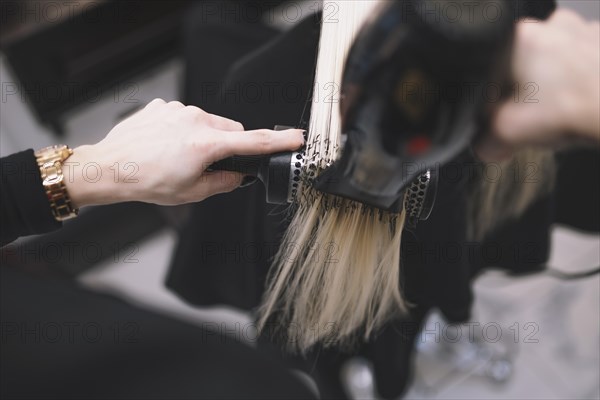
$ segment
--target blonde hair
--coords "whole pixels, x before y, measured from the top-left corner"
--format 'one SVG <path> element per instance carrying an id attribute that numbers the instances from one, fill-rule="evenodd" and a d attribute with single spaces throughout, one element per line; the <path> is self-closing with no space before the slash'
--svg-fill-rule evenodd
<path id="1" fill-rule="evenodd" d="M 525 149 L 520 151 L 510 159 L 502 162 L 486 165 L 485 167 L 494 171 L 490 174 L 483 173 L 476 181 L 468 199 L 468 238 L 477 241 L 483 240 L 487 234 L 496 227 L 516 219 L 522 215 L 532 203 L 551 192 L 554 186 L 555 172 L 554 152 L 550 150 Z"/>
<path id="2" fill-rule="evenodd" d="M 379 211 L 359 203 L 318 192 L 305 180 L 298 189 L 297 208 L 272 267 L 265 298 L 259 314 L 259 327 L 264 329 L 271 314 L 276 318 L 275 326 L 284 328 L 279 332 L 289 350 L 305 350 L 318 341 L 326 346 L 351 344 L 358 330 L 366 337 L 395 313 L 406 309 L 398 286 L 399 278 L 400 245 L 405 213 L 395 214 Z M 313 94 L 311 118 L 309 125 L 304 176 L 310 180 L 335 160 L 338 155 L 341 132 L 339 109 L 339 88 L 345 58 L 356 33 L 365 19 L 379 1 L 327 2 L 323 5 L 326 11 L 330 4 L 335 6 L 337 22 L 323 19 Z"/>

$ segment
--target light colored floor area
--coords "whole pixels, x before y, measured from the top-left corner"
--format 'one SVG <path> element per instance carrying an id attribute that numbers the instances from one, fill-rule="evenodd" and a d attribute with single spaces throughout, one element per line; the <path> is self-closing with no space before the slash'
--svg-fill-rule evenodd
<path id="1" fill-rule="evenodd" d="M 483 333 L 474 325 L 474 340 L 464 340 L 469 333 L 468 326 L 462 326 L 463 340 L 456 344 L 443 343 L 445 338 L 454 341 L 456 329 L 443 332 L 444 323 L 433 317 L 428 327 L 429 331 L 436 331 L 434 323 L 439 322 L 442 331 L 440 343 L 433 343 L 431 334 L 421 340 L 420 353 L 417 359 L 417 379 L 407 398 L 460 399 L 592 399 L 600 397 L 600 275 L 577 281 L 563 281 L 543 274 L 517 278 L 507 277 L 500 273 L 490 271 L 477 280 L 475 286 L 476 297 L 473 322 L 480 328 L 487 327 L 487 333 Z M 554 229 L 552 253 L 549 265 L 565 271 L 587 270 L 600 265 L 600 238 L 596 235 L 585 235 L 560 227 Z M 452 346 L 461 350 L 456 357 L 443 357 Z M 506 381 L 491 379 L 494 374 Z M 468 342 L 479 342 L 481 347 Z"/>

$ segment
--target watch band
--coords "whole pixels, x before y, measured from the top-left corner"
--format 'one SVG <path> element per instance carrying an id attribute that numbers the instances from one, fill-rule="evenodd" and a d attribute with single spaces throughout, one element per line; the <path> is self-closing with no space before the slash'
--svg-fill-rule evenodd
<path id="1" fill-rule="evenodd" d="M 64 182 L 64 177 L 62 167 L 63 162 L 74 152 L 67 145 L 57 145 L 45 148 L 35 152 L 44 188 L 53 214 L 56 220 L 63 221 L 74 217 L 78 215 L 78 210 L 73 205 Z"/>

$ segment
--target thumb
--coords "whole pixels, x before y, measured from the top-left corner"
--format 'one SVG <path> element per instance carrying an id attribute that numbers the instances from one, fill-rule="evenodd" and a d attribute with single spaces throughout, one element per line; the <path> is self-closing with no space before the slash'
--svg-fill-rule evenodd
<path id="1" fill-rule="evenodd" d="M 541 112 L 542 110 L 537 103 L 525 104 L 508 101 L 502 104 L 494 114 L 490 128 L 491 132 L 477 143 L 474 149 L 479 158 L 486 162 L 495 162 L 505 160 L 511 157 L 514 151 L 525 146 L 547 146 L 555 139 L 551 123 L 551 118 Z"/>
<path id="2" fill-rule="evenodd" d="M 507 102 L 498 109 L 493 123 L 493 127 L 496 138 L 500 141 L 508 145 L 514 146 L 527 145 L 549 145 L 554 139 L 556 128 L 553 124 L 554 115 L 549 115 L 548 110 L 545 110 L 536 103 L 526 104 Z"/>
<path id="3" fill-rule="evenodd" d="M 514 151 L 513 144 L 504 137 L 512 135 L 509 128 L 510 124 L 506 121 L 512 119 L 510 115 L 514 112 L 511 108 L 512 104 L 507 102 L 501 105 L 493 116 L 490 126 L 490 130 L 475 143 L 474 150 L 479 159 L 485 162 L 498 162 L 510 158 Z"/>

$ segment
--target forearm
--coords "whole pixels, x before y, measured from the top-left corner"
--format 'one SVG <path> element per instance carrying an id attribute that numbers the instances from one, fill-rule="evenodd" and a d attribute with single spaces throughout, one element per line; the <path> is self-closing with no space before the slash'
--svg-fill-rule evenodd
<path id="1" fill-rule="evenodd" d="M 74 149 L 73 154 L 63 165 L 64 182 L 72 202 L 76 208 L 92 205 L 98 205 L 111 204 L 134 199 L 133 191 L 138 183 L 135 171 L 138 165 L 131 162 L 131 173 L 123 170 L 124 166 L 117 163 L 111 165 L 104 161 L 101 155 L 97 154 L 93 145 L 84 145 Z"/>
<path id="2" fill-rule="evenodd" d="M 64 145 L 51 146 L 34 153 L 30 150 L 2 159 L 2 230 L 1 243 L 5 244 L 20 236 L 46 232 L 61 227 L 60 221 L 77 216 L 77 208 L 89 205 L 111 204 L 128 201 L 139 201 L 164 205 L 174 205 L 199 201 L 216 194 L 230 191 L 240 186 L 244 176 L 238 172 L 218 171 L 207 171 L 207 167 L 219 160 L 235 155 L 258 155 L 298 149 L 304 143 L 301 130 L 276 131 L 266 130 L 245 131 L 242 125 L 238 122 L 207 113 L 196 107 L 156 99 L 140 111 L 113 128 L 103 140 L 93 145 L 80 146 L 73 150 Z"/>

